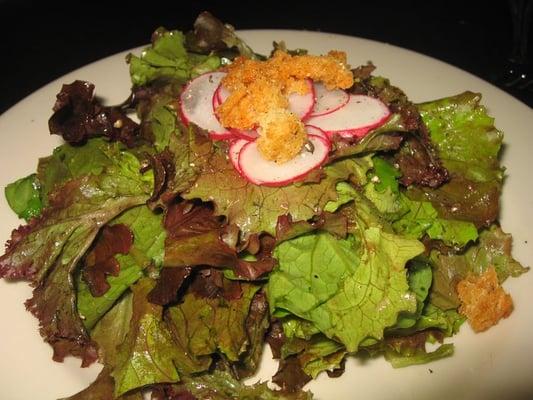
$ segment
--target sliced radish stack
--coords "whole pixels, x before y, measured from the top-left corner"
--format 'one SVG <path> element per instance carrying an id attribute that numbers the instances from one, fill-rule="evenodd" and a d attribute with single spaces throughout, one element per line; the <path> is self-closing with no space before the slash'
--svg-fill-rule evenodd
<path id="1" fill-rule="evenodd" d="M 243 139 L 239 139 L 232 142 L 229 148 L 229 153 L 228 151 L 230 161 L 236 170 L 242 175 L 242 172 L 239 165 L 239 154 L 241 150 L 246 144 L 250 143 L 250 141 Z"/>
<path id="2" fill-rule="evenodd" d="M 250 142 L 244 145 L 240 151 L 238 161 L 239 168 L 243 176 L 251 182 L 258 185 L 271 186 L 282 186 L 296 181 L 308 174 L 312 170 L 317 168 L 322 165 L 325 161 L 331 148 L 330 142 L 322 137 L 314 135 L 309 135 L 308 138 L 314 148 L 313 152 L 304 149 L 293 159 L 285 163 L 280 164 L 264 159 L 258 149 L 256 141 Z"/>
<path id="3" fill-rule="evenodd" d="M 329 90 L 321 83 L 314 83 L 315 102 L 312 111 L 309 115 L 309 117 L 313 117 L 328 114 L 333 112 L 346 105 L 349 100 L 349 94 L 342 89 Z"/>
<path id="4" fill-rule="evenodd" d="M 213 104 L 214 94 L 226 73 L 222 72 L 210 72 L 201 75 L 191 80 L 180 95 L 180 108 L 182 117 L 187 125 L 192 122 L 201 128 L 209 131 L 211 136 L 230 137 L 230 133 L 220 124 L 214 113 Z"/>
<path id="5" fill-rule="evenodd" d="M 310 118 L 305 122 L 326 132 L 330 137 L 336 134 L 346 137 L 362 137 L 371 130 L 384 124 L 388 119 L 391 113 L 387 106 L 378 99 L 369 96 L 361 95 L 349 95 L 349 99 L 347 103 L 333 112 Z"/>

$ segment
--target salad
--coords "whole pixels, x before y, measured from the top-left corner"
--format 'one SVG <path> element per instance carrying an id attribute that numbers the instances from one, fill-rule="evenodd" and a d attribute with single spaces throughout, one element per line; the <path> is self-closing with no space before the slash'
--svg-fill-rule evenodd
<path id="1" fill-rule="evenodd" d="M 395 367 L 426 363 L 454 354 L 449 340 L 467 320 L 474 331 L 484 331 L 510 315 L 514 304 L 500 283 L 527 270 L 511 256 L 511 236 L 500 229 L 498 219 L 504 171 L 497 160 L 504 137 L 480 103 L 481 95 L 469 92 L 417 105 L 385 78 L 373 75 L 373 64 L 350 68 L 342 51 L 334 49 L 326 55 L 310 55 L 304 49 L 288 50 L 283 43 L 275 43 L 271 55 L 258 55 L 234 33 L 233 29 L 204 12 L 189 33 L 157 29 L 150 46 L 139 55 L 128 55 L 132 85 L 131 96 L 121 105 L 105 106 L 94 95 L 94 85 L 80 80 L 62 86 L 49 121 L 50 133 L 62 136 L 66 142 L 38 163 L 36 173 L 17 180 L 4 189 L 10 207 L 28 223 L 14 230 L 0 261 L 0 277 L 11 280 L 27 280 L 35 288 L 25 307 L 39 320 L 41 337 L 53 347 L 55 362 L 72 355 L 81 358 L 83 367 L 99 361 L 104 367 L 93 385 L 68 399 L 141 399 L 148 389 L 153 399 L 312 399 L 305 385 L 320 374 L 341 375 L 347 357 L 382 356 Z M 280 365 L 272 380 L 279 390 L 263 384 L 245 385 L 242 381 L 256 372 L 266 342 Z"/>

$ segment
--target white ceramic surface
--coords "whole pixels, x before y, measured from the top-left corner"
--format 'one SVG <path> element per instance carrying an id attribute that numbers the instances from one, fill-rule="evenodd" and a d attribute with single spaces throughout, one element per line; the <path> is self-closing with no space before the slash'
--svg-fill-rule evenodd
<path id="1" fill-rule="evenodd" d="M 509 279 L 504 285 L 513 295 L 516 309 L 509 318 L 485 333 L 474 335 L 466 324 L 454 339 L 456 351 L 453 357 L 430 364 L 394 370 L 382 359 L 362 361 L 352 359 L 347 363 L 346 372 L 342 377 L 333 380 L 324 375 L 308 386 L 320 399 L 433 399 L 533 399 L 533 313 L 530 308 L 533 303 L 533 271 L 517 279 Z M 339 35 L 296 31 L 264 31 L 242 31 L 241 35 L 256 51 L 268 53 L 273 40 L 285 40 L 289 48 L 306 47 L 313 53 L 324 53 L 331 49 L 346 50 L 352 67 L 370 60 L 378 67 L 376 73 L 390 78 L 391 82 L 403 89 L 413 101 L 420 102 L 458 93 L 465 90 L 481 92 L 485 104 L 496 119 L 496 126 L 506 133 L 503 163 L 507 168 L 501 223 L 504 230 L 513 233 L 515 239 L 514 256 L 525 265 L 533 266 L 533 202 L 530 191 L 533 183 L 531 168 L 533 145 L 533 111 L 502 91 L 470 74 L 431 58 L 386 44 Z M 9 284 L 0 281 L 0 398 L 8 400 L 36 399 L 51 400 L 72 394 L 85 387 L 96 377 L 99 367 L 80 369 L 78 360 L 70 359 L 63 364 L 52 362 L 50 347 L 40 339 L 36 320 L 24 310 L 23 301 L 30 297 L 30 288 L 24 283 Z M 34 171 L 38 157 L 48 155 L 60 141 L 48 134 L 47 123 L 55 97 L 63 82 L 69 83 L 77 78 L 95 83 L 98 95 L 113 104 L 127 98 L 129 86 L 128 72 L 124 52 L 81 68 L 47 85 L 13 107 L 0 117 L 0 184 L 2 188 L 11 181 Z M 2 194 L 0 198 L 0 242 L 8 239 L 11 230 L 20 223 L 10 211 Z M 266 359 L 259 377 L 267 380 L 276 368 L 272 361 Z"/>

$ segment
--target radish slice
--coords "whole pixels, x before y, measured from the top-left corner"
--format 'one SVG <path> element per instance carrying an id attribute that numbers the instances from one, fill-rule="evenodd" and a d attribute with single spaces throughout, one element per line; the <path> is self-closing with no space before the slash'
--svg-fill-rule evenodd
<path id="1" fill-rule="evenodd" d="M 330 139 L 326 133 L 321 129 L 311 125 L 305 125 L 306 134 L 311 135 L 319 136 L 329 141 Z"/>
<path id="2" fill-rule="evenodd" d="M 303 121 L 309 116 L 313 109 L 315 102 L 315 94 L 313 85 L 311 80 L 305 79 L 308 86 L 308 93 L 302 95 L 295 93 L 288 95 L 289 108 L 289 112 L 290 111 Z"/>
<path id="3" fill-rule="evenodd" d="M 243 146 L 249 143 L 250 143 L 250 141 L 243 139 L 240 139 L 233 141 L 229 148 L 229 158 L 235 169 L 242 175 L 242 172 L 239 165 L 239 154 Z"/>
<path id="4" fill-rule="evenodd" d="M 321 83 L 314 83 L 315 103 L 312 111 L 308 117 L 313 117 L 328 114 L 333 112 L 344 106 L 348 103 L 350 95 L 342 89 L 329 90 Z"/>
<path id="5" fill-rule="evenodd" d="M 285 163 L 280 164 L 264 159 L 258 149 L 256 141 L 250 142 L 242 147 L 239 154 L 238 162 L 240 170 L 245 178 L 256 185 L 273 186 L 283 186 L 302 178 L 311 171 L 323 164 L 326 159 L 331 148 L 330 142 L 320 136 L 309 135 L 308 138 L 314 147 L 314 151 L 311 153 L 305 149 L 293 159 Z"/>
<path id="6" fill-rule="evenodd" d="M 371 130 L 385 123 L 388 119 L 391 113 L 387 106 L 378 99 L 369 96 L 361 95 L 349 95 L 349 100 L 347 104 L 333 112 L 310 118 L 307 123 L 323 130 L 331 137 L 336 133 L 344 137 L 362 137 Z"/>
<path id="7" fill-rule="evenodd" d="M 227 130 L 220 124 L 214 113 L 213 102 L 215 92 L 226 73 L 222 72 L 210 72 L 199 76 L 192 80 L 184 89 L 180 96 L 180 108 L 185 124 L 193 123 L 202 128 L 209 131 L 213 136 L 227 134 Z"/>

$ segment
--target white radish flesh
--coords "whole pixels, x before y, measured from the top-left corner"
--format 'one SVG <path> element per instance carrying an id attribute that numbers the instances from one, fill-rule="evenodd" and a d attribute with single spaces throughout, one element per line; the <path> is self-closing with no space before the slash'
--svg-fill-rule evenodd
<path id="1" fill-rule="evenodd" d="M 289 184 L 298 180 L 304 177 L 311 171 L 322 165 L 325 161 L 331 148 L 330 142 L 321 136 L 309 135 L 308 138 L 314 148 L 312 152 L 304 148 L 296 157 L 289 161 L 281 164 L 268 160 L 264 159 L 259 151 L 256 141 L 250 142 L 241 148 L 238 162 L 240 171 L 245 178 L 256 185 L 273 186 L 281 186 Z"/>
<path id="2" fill-rule="evenodd" d="M 390 115 L 390 111 L 386 105 L 378 99 L 369 96 L 361 95 L 349 95 L 349 100 L 347 104 L 333 112 L 308 119 L 306 123 L 321 129 L 331 136 L 338 134 L 344 137 L 362 137 L 372 129 L 380 126 L 386 122 Z"/>
<path id="3" fill-rule="evenodd" d="M 315 83 L 314 85 L 315 101 L 313 109 L 309 116 L 309 117 L 313 117 L 328 114 L 333 112 L 346 105 L 349 100 L 349 94 L 343 90 L 339 89 L 329 90 L 321 83 Z"/>
<path id="4" fill-rule="evenodd" d="M 213 134 L 223 134 L 228 131 L 220 124 L 214 113 L 213 104 L 215 92 L 226 73 L 222 72 L 209 72 L 193 79 L 184 89 L 180 96 L 180 110 L 185 123 L 188 124 L 192 122 L 201 128 L 207 130 Z"/>
<path id="5" fill-rule="evenodd" d="M 307 79 L 306 82 L 308 86 L 308 92 L 304 95 L 293 93 L 288 96 L 289 107 L 289 111 L 290 111 L 303 121 L 309 116 L 313 109 L 315 102 L 315 94 L 313 85 L 311 80 Z"/>

